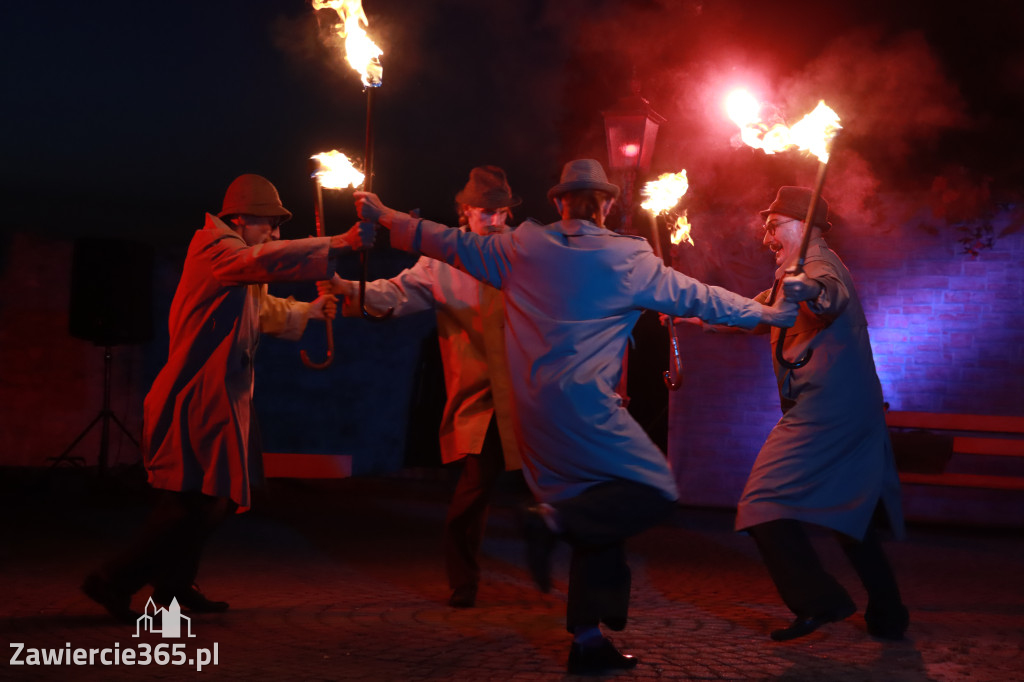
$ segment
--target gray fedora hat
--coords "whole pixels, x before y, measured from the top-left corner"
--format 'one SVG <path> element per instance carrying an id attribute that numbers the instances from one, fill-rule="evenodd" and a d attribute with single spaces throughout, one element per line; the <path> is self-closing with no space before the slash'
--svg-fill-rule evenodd
<path id="1" fill-rule="evenodd" d="M 620 191 L 620 187 L 609 182 L 602 166 L 596 159 L 576 159 L 565 164 L 562 171 L 560 183 L 548 190 L 547 197 L 551 199 L 571 191 L 589 189 L 599 190 L 611 194 L 614 198 L 618 198 Z"/>

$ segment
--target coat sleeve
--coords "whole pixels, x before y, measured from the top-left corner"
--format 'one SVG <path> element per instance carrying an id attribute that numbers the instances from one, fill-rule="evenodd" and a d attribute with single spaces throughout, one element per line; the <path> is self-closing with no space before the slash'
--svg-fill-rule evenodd
<path id="1" fill-rule="evenodd" d="M 275 297 L 267 293 L 267 288 L 264 284 L 260 289 L 260 332 L 288 340 L 297 340 L 301 338 L 306 327 L 309 317 L 310 303 L 298 301 L 292 297 L 284 298 Z"/>
<path id="2" fill-rule="evenodd" d="M 374 314 L 382 314 L 389 308 L 393 309 L 393 316 L 401 316 L 432 309 L 435 301 L 433 289 L 435 278 L 433 270 L 432 260 L 422 256 L 411 268 L 407 268 L 393 278 L 376 280 L 366 284 L 365 301 L 367 308 Z M 347 317 L 361 316 L 357 295 L 345 299 L 342 314 Z"/>
<path id="3" fill-rule="evenodd" d="M 231 233 L 224 233 L 216 238 L 209 246 L 209 257 L 214 277 L 226 286 L 288 281 L 310 281 L 330 279 L 333 273 L 333 263 L 329 257 L 330 237 L 312 238 L 274 242 L 248 247 L 241 238 Z"/>
<path id="4" fill-rule="evenodd" d="M 408 251 L 420 251 L 425 255 L 458 268 L 471 276 L 496 288 L 501 289 L 504 275 L 508 270 L 510 256 L 514 251 L 514 231 L 483 236 L 404 215 L 396 217 L 392 225 L 392 245 Z"/>
<path id="5" fill-rule="evenodd" d="M 829 320 L 833 320 L 840 316 L 850 301 L 850 290 L 840 273 L 833 263 L 827 258 L 815 258 L 806 260 L 805 271 L 808 278 L 813 280 L 822 286 L 822 291 L 818 298 L 806 302 L 806 308 L 816 316 Z"/>
<path id="6" fill-rule="evenodd" d="M 768 301 L 773 290 L 769 288 L 754 296 L 753 300 L 764 305 L 768 305 Z M 762 323 L 747 331 L 753 334 L 767 334 L 771 332 L 772 326 Z"/>
<path id="7" fill-rule="evenodd" d="M 695 317 L 710 324 L 735 326 L 751 330 L 759 323 L 762 312 L 762 304 L 720 287 L 707 285 L 664 265 L 654 254 L 646 243 L 639 247 L 633 257 L 630 280 L 636 303 L 640 307 L 679 317 Z"/>

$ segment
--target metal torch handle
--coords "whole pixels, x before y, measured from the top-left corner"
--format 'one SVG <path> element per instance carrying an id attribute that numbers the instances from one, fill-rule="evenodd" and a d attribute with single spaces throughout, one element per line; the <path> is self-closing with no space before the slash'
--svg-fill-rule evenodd
<path id="1" fill-rule="evenodd" d="M 366 306 L 365 299 L 366 286 L 368 278 L 368 254 L 366 250 L 360 251 L 361 275 L 359 282 L 359 303 L 362 314 L 364 318 L 372 320 L 382 320 L 391 317 L 394 311 L 394 307 L 389 307 L 383 314 L 377 315 L 368 310 Z"/>
<path id="2" fill-rule="evenodd" d="M 682 376 L 683 370 L 680 345 L 675 325 L 670 318 L 668 325 L 671 353 L 669 370 L 663 371 L 663 381 L 670 390 L 678 390 L 682 385 Z M 663 261 L 667 266 L 671 267 L 671 257 L 664 257 L 661 241 L 661 233 L 658 227 L 658 216 L 652 216 L 652 222 L 651 245 L 655 255 Z"/>
<path id="3" fill-rule="evenodd" d="M 305 350 L 300 351 L 300 356 L 303 363 L 307 368 L 322 370 L 332 364 L 334 355 L 333 320 L 325 319 L 326 340 L 327 348 L 325 360 L 318 362 L 311 360 Z M 316 233 L 319 238 L 325 236 L 323 216 L 323 205 L 322 188 L 318 177 L 315 176 L 315 215 Z"/>
<path id="4" fill-rule="evenodd" d="M 365 172 L 364 191 L 372 193 L 373 179 L 373 152 L 374 148 L 373 123 L 373 107 L 375 87 L 369 85 L 366 89 L 367 95 L 365 165 Z M 380 315 L 376 315 L 368 310 L 366 306 L 365 294 L 368 277 L 368 251 L 363 249 L 360 253 L 361 270 L 359 284 L 359 304 L 362 316 L 366 319 L 375 321 L 390 318 L 394 311 L 393 306 Z"/>
<path id="5" fill-rule="evenodd" d="M 816 183 L 809 202 L 808 211 L 804 221 L 804 229 L 798 259 L 795 265 L 786 271 L 786 275 L 795 276 L 803 272 L 811 234 L 814 214 L 821 195 L 828 166 L 828 162 L 820 162 Z M 813 349 L 807 349 L 806 354 L 794 361 L 789 361 L 785 359 L 783 351 L 787 328 L 781 328 L 775 350 L 775 357 L 778 363 L 788 369 L 797 369 L 805 366 L 812 357 Z"/>

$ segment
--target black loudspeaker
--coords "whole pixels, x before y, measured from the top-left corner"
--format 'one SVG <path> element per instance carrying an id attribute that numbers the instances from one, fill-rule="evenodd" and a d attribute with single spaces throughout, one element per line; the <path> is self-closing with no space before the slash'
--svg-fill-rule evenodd
<path id="1" fill-rule="evenodd" d="M 154 256 L 152 247 L 143 243 L 117 239 L 85 238 L 75 241 L 72 268 L 69 317 L 69 333 L 73 336 L 103 346 L 144 343 L 153 337 L 153 312 L 152 308 Z"/>

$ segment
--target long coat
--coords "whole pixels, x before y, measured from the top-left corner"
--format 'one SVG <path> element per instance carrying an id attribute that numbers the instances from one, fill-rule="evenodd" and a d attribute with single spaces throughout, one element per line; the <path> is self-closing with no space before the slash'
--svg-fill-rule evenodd
<path id="1" fill-rule="evenodd" d="M 583 220 L 562 221 L 546 226 L 528 222 L 509 233 L 482 236 L 407 217 L 397 217 L 392 226 L 392 244 L 445 261 L 502 290 L 505 302 L 507 354 L 513 391 L 514 421 L 522 450 L 524 476 L 539 501 L 554 502 L 571 498 L 601 482 L 625 479 L 652 486 L 670 500 L 679 496 L 666 458 L 627 411 L 616 391 L 622 372 L 622 360 L 631 331 L 644 308 L 679 316 L 698 316 L 710 322 L 754 327 L 761 317 L 762 305 L 722 289 L 707 286 L 663 265 L 643 238 L 620 235 Z"/>
<path id="2" fill-rule="evenodd" d="M 169 317 L 169 359 L 156 378 L 144 402 L 143 454 L 150 484 L 156 488 L 180 491 L 199 491 L 211 496 L 231 498 L 243 511 L 250 506 L 250 485 L 262 478 L 262 465 L 253 412 L 253 360 L 261 331 L 293 340 L 301 337 L 308 318 L 309 304 L 267 295 L 267 282 L 329 279 L 334 270 L 328 256 L 330 237 L 276 242 L 249 247 L 239 235 L 214 215 L 207 214 L 204 228 L 196 232 L 190 244 Z"/>
<path id="3" fill-rule="evenodd" d="M 366 307 L 376 310 L 392 309 L 395 316 L 433 309 L 436 313 L 439 342 L 443 365 L 447 398 L 439 430 L 442 460 L 447 463 L 481 451 L 492 416 L 496 419 L 506 470 L 521 469 L 519 447 L 512 424 L 511 389 L 505 349 L 502 293 L 447 264 L 422 256 L 412 267 L 391 278 L 366 283 Z"/>
<path id="4" fill-rule="evenodd" d="M 814 351 L 806 366 L 789 370 L 774 359 L 780 330 L 771 329 L 772 355 L 783 414 L 757 456 L 738 506 L 736 530 L 778 519 L 795 519 L 831 528 L 858 539 L 863 537 L 878 503 L 882 502 L 896 536 L 903 536 L 903 519 L 899 482 L 884 413 L 882 392 L 869 342 L 866 319 L 849 271 L 821 237 L 810 242 L 804 272 L 825 287 L 816 301 L 802 303 L 796 325 L 786 333 L 784 357 L 791 361 L 803 356 L 807 349 Z M 779 270 L 774 288 L 757 297 L 771 302 L 783 273 Z"/>

